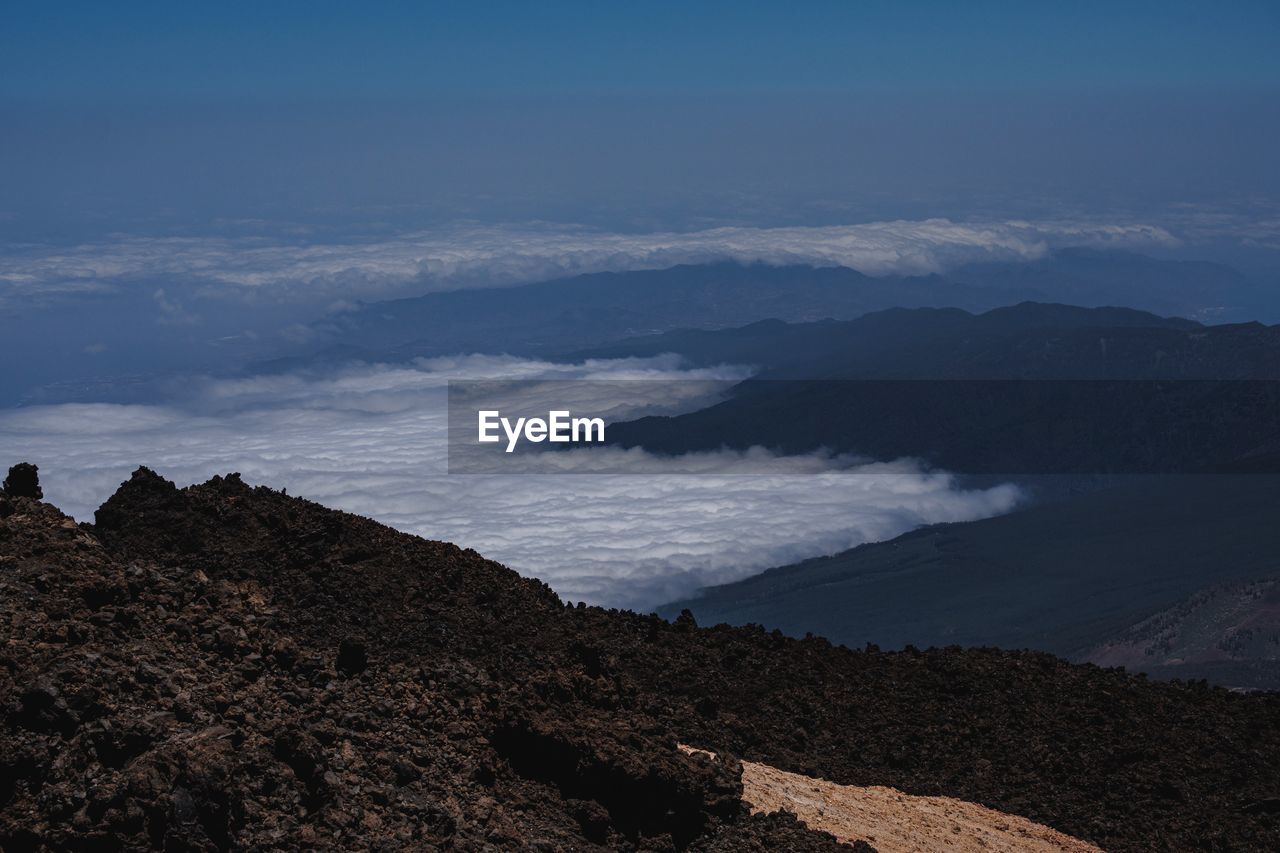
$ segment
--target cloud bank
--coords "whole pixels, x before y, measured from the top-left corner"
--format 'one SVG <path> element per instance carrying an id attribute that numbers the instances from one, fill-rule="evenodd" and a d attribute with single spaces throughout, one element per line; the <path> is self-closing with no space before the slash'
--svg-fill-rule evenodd
<path id="1" fill-rule="evenodd" d="M 976 223 L 933 219 L 819 227 L 727 227 L 691 232 L 624 234 L 550 225 L 452 227 L 363 242 L 285 244 L 259 239 L 130 236 L 67 248 L 15 247 L 0 254 L 0 298 L 96 291 L 123 282 L 143 280 L 197 285 L 207 293 L 252 295 L 285 300 L 376 298 L 400 293 L 515 284 L 583 273 L 636 270 L 721 261 L 849 267 L 871 275 L 936 273 L 967 262 L 1036 260 L 1055 248 L 1067 246 L 1142 247 L 1177 245 L 1177 239 L 1162 227 L 1140 224 L 1011 221 Z"/>
<path id="2" fill-rule="evenodd" d="M 783 458 L 760 450 L 692 455 L 682 460 L 688 473 L 671 474 L 671 460 L 657 461 L 641 451 L 617 451 L 616 474 L 571 477 L 552 474 L 445 475 L 445 382 L 450 378 L 683 379 L 694 389 L 704 380 L 710 395 L 744 374 L 739 367 L 684 372 L 670 359 L 600 361 L 571 366 L 488 356 L 425 360 L 409 366 L 358 366 L 327 375 L 288 375 L 196 383 L 165 405 L 65 404 L 0 412 L 0 463 L 28 460 L 39 463 L 47 498 L 82 521 L 141 463 L 184 485 L 236 470 L 250 482 L 266 484 L 424 536 L 456 542 L 546 581 L 567 599 L 644 608 L 690 593 L 699 586 L 734 580 L 769 567 L 890 537 L 922 524 L 975 519 L 1011 510 L 1020 497 L 1014 486 L 962 491 L 946 473 L 923 471 L 909 461 L 871 463 L 819 454 Z M 616 411 L 654 411 L 655 401 L 597 400 Z M 677 408 L 697 407 L 711 401 L 690 393 Z M 573 450 L 561 460 L 572 468 Z"/>

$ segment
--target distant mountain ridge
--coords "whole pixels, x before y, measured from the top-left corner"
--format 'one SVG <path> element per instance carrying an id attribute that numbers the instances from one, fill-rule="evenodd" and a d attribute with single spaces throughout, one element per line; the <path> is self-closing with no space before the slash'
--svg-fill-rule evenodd
<path id="1" fill-rule="evenodd" d="M 957 308 L 890 308 L 850 320 L 807 323 L 762 322 L 727 330 L 681 330 L 630 339 L 574 353 L 583 358 L 646 357 L 668 352 L 680 354 L 694 365 L 737 363 L 760 366 L 760 379 L 980 379 L 984 378 L 1079 379 L 1280 379 L 1280 326 L 1267 326 L 1256 322 L 1212 325 L 1125 308 L 1025 302 L 974 313 Z"/>
<path id="2" fill-rule="evenodd" d="M 1034 292 L 1036 301 L 1061 301 L 1084 306 L 1123 305 L 1162 314 L 1185 316 L 1204 322 L 1230 322 L 1267 317 L 1268 298 L 1243 274 L 1229 266 L 1205 261 L 1155 259 L 1132 251 L 1083 248 L 1066 248 L 1034 261 L 1018 264 L 984 262 L 967 264 L 951 272 L 950 278 L 1001 290 Z"/>
<path id="3" fill-rule="evenodd" d="M 518 355 L 557 356 L 628 337 L 683 328 L 722 329 L 769 319 L 799 322 L 830 318 L 846 320 L 893 307 L 957 307 L 977 312 L 1025 301 L 1062 302 L 1084 305 L 1117 305 L 1200 318 L 1248 318 L 1258 316 L 1252 286 L 1239 272 L 1216 264 L 1161 260 L 1127 252 L 1065 249 L 1033 262 L 968 265 L 944 275 L 871 277 L 845 267 L 779 266 L 719 263 L 637 271 L 594 273 L 510 287 L 440 292 L 402 299 L 364 304 L 313 323 L 309 329 L 314 340 L 291 355 L 256 365 L 259 370 L 287 369 L 304 364 L 360 358 L 389 360 L 470 352 L 503 352 Z"/>
<path id="4" fill-rule="evenodd" d="M 844 267 L 775 266 L 722 263 L 702 265 L 682 265 L 660 270 L 594 273 L 511 287 L 438 292 L 416 297 L 359 305 L 356 310 L 322 319 L 311 330 L 323 343 L 302 360 L 344 360 L 358 353 L 368 357 L 399 359 L 470 352 L 494 352 L 530 356 L 551 356 L 632 336 L 689 327 L 726 328 L 765 319 L 800 321 L 851 317 L 895 305 L 961 305 L 991 307 L 1020 299 L 1018 293 L 961 285 L 939 276 L 874 278 Z M 300 359 L 281 361 L 287 368 Z"/>

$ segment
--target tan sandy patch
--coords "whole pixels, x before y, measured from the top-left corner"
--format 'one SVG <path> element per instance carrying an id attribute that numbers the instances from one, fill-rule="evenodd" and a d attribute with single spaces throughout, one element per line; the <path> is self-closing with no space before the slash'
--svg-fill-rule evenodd
<path id="1" fill-rule="evenodd" d="M 811 828 L 826 831 L 845 842 L 864 840 L 883 853 L 913 853 L 946 850 L 961 853 L 1057 853 L 1061 851 L 1098 853 L 1100 848 L 1029 820 L 971 803 L 946 797 L 912 796 L 892 788 L 848 786 L 783 771 L 768 765 L 743 761 L 744 798 L 755 814 L 787 810 Z M 712 754 L 682 745 L 684 751 Z"/>

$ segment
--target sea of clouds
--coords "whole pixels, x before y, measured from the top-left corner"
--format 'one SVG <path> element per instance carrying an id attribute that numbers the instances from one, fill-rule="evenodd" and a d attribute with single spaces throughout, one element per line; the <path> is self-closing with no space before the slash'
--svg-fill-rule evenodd
<path id="1" fill-rule="evenodd" d="M 740 366 L 688 371 L 672 358 L 595 361 L 571 365 L 489 356 L 467 356 L 397 365 L 354 365 L 332 372 L 186 381 L 165 403 L 138 405 L 79 403 L 0 410 L 0 461 L 38 463 L 47 499 L 82 521 L 141 463 L 182 485 L 237 470 L 251 483 L 269 485 L 427 537 L 452 541 L 548 582 L 566 599 L 643 609 L 690 593 L 700 586 L 735 580 L 764 569 L 894 536 L 922 524 L 975 519 L 1007 512 L 1021 499 L 1014 485 L 978 490 L 959 489 L 949 474 L 923 470 L 913 460 L 874 461 L 824 454 L 779 456 L 760 450 L 692 454 L 675 462 L 635 450 L 584 448 L 553 455 L 559 470 L 573 470 L 581 454 L 610 454 L 609 473 L 589 476 L 549 473 L 464 475 L 446 474 L 446 391 L 448 379 L 609 380 L 581 384 L 617 398 L 575 401 L 575 408 L 608 410 L 614 418 L 686 410 L 714 402 L 727 384 L 748 374 Z M 683 392 L 662 399 L 620 396 L 621 380 L 659 380 Z"/>
<path id="2" fill-rule="evenodd" d="M 118 236 L 108 240 L 72 246 L 9 246 L 0 251 L 0 300 L 99 291 L 132 281 L 164 281 L 185 292 L 189 286 L 206 295 L 250 295 L 288 301 L 375 299 L 402 293 L 514 284 L 584 273 L 666 268 L 673 265 L 718 262 L 844 266 L 872 275 L 937 273 L 970 262 L 1035 260 L 1062 246 L 1149 248 L 1175 246 L 1179 242 L 1168 230 L 1151 224 L 1072 221 L 954 222 L 943 218 L 815 227 L 723 227 L 689 232 L 613 233 L 559 224 L 463 225 L 356 241 L 283 241 L 265 238 Z"/>

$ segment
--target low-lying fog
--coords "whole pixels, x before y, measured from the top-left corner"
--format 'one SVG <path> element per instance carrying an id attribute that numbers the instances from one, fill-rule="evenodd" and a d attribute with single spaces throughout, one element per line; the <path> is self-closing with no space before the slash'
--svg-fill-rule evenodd
<path id="1" fill-rule="evenodd" d="M 40 465 L 46 498 L 82 521 L 139 465 L 146 464 L 182 486 L 236 470 L 252 484 L 263 484 L 369 517 L 422 536 L 455 542 L 548 582 L 566 599 L 644 609 L 690 593 L 700 586 L 733 581 L 766 568 L 894 536 L 922 524 L 973 519 L 1006 512 L 1020 500 L 1014 485 L 963 491 L 944 473 L 923 471 L 910 460 L 874 463 L 819 454 L 781 457 L 761 451 L 704 454 L 660 462 L 643 452 L 593 448 L 567 451 L 571 454 L 614 453 L 610 468 L 628 473 L 582 475 L 510 474 L 446 475 L 446 382 L 452 378 L 643 379 L 688 380 L 679 387 L 715 393 L 746 372 L 738 367 L 685 371 L 674 358 L 558 364 L 502 357 L 470 356 L 393 366 L 361 365 L 330 372 L 188 382 L 165 402 L 133 405 L 82 402 L 0 411 L 0 460 L 29 460 Z M 597 406 L 615 412 L 653 412 L 653 400 L 597 400 Z M 677 403 L 693 409 L 711 401 L 692 395 Z"/>

